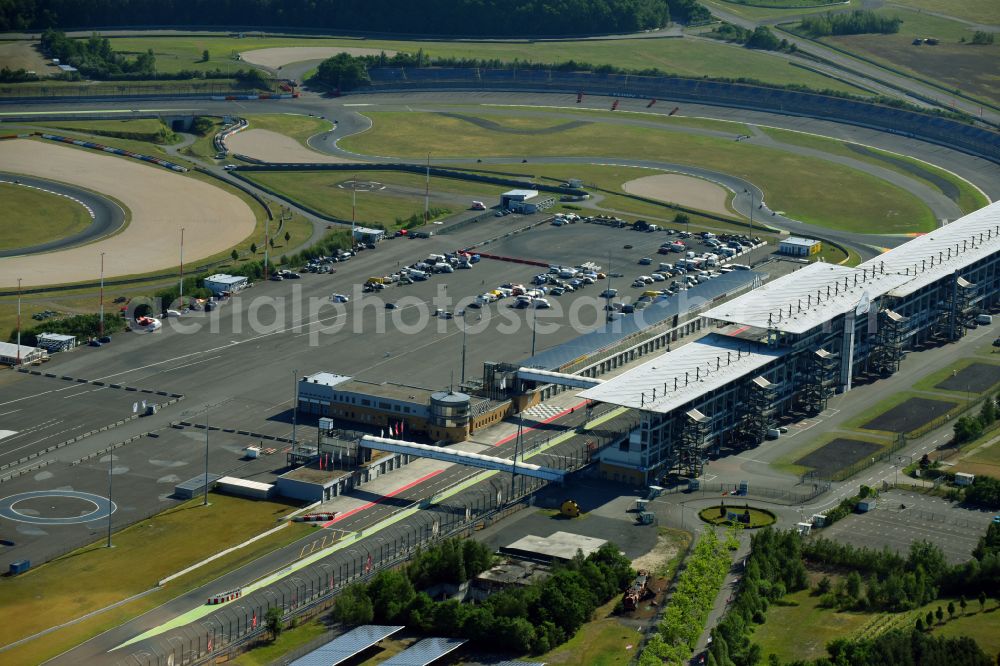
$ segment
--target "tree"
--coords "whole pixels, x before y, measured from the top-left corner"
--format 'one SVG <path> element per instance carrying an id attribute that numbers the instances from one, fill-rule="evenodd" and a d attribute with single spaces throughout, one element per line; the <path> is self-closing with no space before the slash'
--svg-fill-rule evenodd
<path id="1" fill-rule="evenodd" d="M 939 624 L 943 621 L 944 616 L 944 612 L 941 606 L 938 606 L 935 612 L 935 616 Z"/>
<path id="2" fill-rule="evenodd" d="M 210 58 L 210 54 L 208 49 L 205 49 L 204 51 L 203 49 L 201 61 L 204 62 L 208 62 Z"/>
<path id="3" fill-rule="evenodd" d="M 979 415 L 979 419 L 983 427 L 989 427 L 996 421 L 997 417 L 996 405 L 992 399 L 988 398 L 984 402 Z"/>
<path id="4" fill-rule="evenodd" d="M 917 631 L 923 633 L 925 630 L 924 623 L 923 619 L 918 617 L 915 624 L 915 627 Z"/>
<path id="5" fill-rule="evenodd" d="M 846 593 L 853 602 L 859 600 L 861 592 L 862 582 L 860 575 L 857 571 L 852 571 L 848 576 L 846 582 Z"/>
<path id="6" fill-rule="evenodd" d="M 334 620 L 349 625 L 359 625 L 371 623 L 374 617 L 372 602 L 367 593 L 365 585 L 361 584 L 354 584 L 345 589 L 338 598 L 331 615 Z"/>
<path id="7" fill-rule="evenodd" d="M 949 615 L 949 619 L 954 619 L 956 612 L 956 607 L 953 601 L 949 601 L 947 607 L 947 611 Z"/>
<path id="8" fill-rule="evenodd" d="M 747 41 L 746 46 L 751 49 L 772 50 L 777 50 L 780 45 L 780 41 L 767 26 L 760 26 L 756 28 Z"/>
<path id="9" fill-rule="evenodd" d="M 341 53 L 321 62 L 317 70 L 316 78 L 321 82 L 344 91 L 353 90 L 369 82 L 365 60 L 359 57 L 355 57 L 345 53 Z"/>
<path id="10" fill-rule="evenodd" d="M 985 592 L 981 590 L 979 594 L 977 599 L 980 606 L 980 612 L 984 612 L 987 598 Z"/>
<path id="11" fill-rule="evenodd" d="M 968 604 L 966 597 L 962 594 L 959 601 L 959 605 L 961 609 L 963 615 L 965 615 L 967 606 Z"/>
<path id="12" fill-rule="evenodd" d="M 237 261 L 239 257 L 238 251 L 235 249 L 233 249 L 230 255 L 233 261 Z"/>
<path id="13" fill-rule="evenodd" d="M 277 639 L 280 635 L 283 629 L 283 612 L 281 608 L 273 607 L 268 610 L 265 616 L 265 625 L 271 636 L 272 641 Z"/>
<path id="14" fill-rule="evenodd" d="M 934 623 L 934 613 L 931 611 L 927 611 L 925 618 L 925 623 L 928 629 L 932 627 Z"/>
<path id="15" fill-rule="evenodd" d="M 274 247 L 274 239 L 272 236 L 268 241 L 269 245 L 273 250 Z"/>
<path id="16" fill-rule="evenodd" d="M 290 232 L 286 231 L 284 235 L 284 239 L 287 244 L 290 241 L 291 237 L 291 236 Z"/>
<path id="17" fill-rule="evenodd" d="M 819 596 L 827 593 L 831 590 L 831 581 L 828 576 L 824 576 L 820 580 L 817 585 L 816 592 Z"/>
<path id="18" fill-rule="evenodd" d="M 255 243 L 252 243 L 250 247 L 250 250 L 251 254 L 256 254 L 257 252 L 257 247 Z"/>

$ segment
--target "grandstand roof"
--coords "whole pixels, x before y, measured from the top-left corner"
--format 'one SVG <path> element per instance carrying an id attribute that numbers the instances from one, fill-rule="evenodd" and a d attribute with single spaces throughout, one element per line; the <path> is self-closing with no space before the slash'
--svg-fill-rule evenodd
<path id="1" fill-rule="evenodd" d="M 337 666 L 395 633 L 405 628 L 404 626 L 363 625 L 355 628 L 329 642 L 317 649 L 292 662 L 291 666 Z"/>
<path id="2" fill-rule="evenodd" d="M 909 280 L 909 276 L 881 272 L 878 266 L 867 265 L 864 269 L 817 262 L 770 282 L 751 292 L 706 312 L 706 318 L 792 333 L 802 333 L 853 309 L 863 307 L 867 300 L 881 295 Z"/>
<path id="3" fill-rule="evenodd" d="M 583 397 L 607 403 L 660 413 L 667 413 L 731 382 L 755 371 L 787 353 L 787 349 L 768 347 L 762 344 L 719 334 L 712 333 L 696 341 L 691 342 L 579 394 Z"/>
<path id="4" fill-rule="evenodd" d="M 889 291 L 890 295 L 900 297 L 908 295 L 950 274 L 960 270 L 1000 250 L 1000 203 L 993 203 L 925 235 L 920 236 L 863 264 L 859 267 L 876 268 L 881 272 L 901 274 L 908 277 L 905 283 Z"/>

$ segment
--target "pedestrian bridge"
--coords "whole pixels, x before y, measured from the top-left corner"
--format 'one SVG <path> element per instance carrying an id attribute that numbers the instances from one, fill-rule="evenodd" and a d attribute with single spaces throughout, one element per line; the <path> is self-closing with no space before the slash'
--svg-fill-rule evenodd
<path id="1" fill-rule="evenodd" d="M 592 388 L 600 384 L 605 380 L 573 374 L 557 372 L 534 368 L 522 367 L 517 370 L 517 377 L 522 380 L 531 381 L 543 384 L 553 384 L 575 388 L 587 389 Z"/>
<path id="2" fill-rule="evenodd" d="M 509 459 L 405 441 L 367 435 L 360 440 L 360 446 L 371 449 L 420 457 L 485 469 L 508 472 L 549 481 L 562 482 L 566 475 L 565 471 Z"/>

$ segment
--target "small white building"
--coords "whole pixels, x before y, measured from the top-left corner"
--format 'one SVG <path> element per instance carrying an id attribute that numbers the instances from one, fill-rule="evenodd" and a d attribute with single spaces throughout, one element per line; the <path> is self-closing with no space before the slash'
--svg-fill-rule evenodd
<path id="1" fill-rule="evenodd" d="M 362 227 L 355 227 L 353 231 L 354 240 L 363 243 L 378 243 L 384 240 L 386 232 L 381 229 Z"/>
<path id="2" fill-rule="evenodd" d="M 236 276 L 225 274 L 215 274 L 205 278 L 204 286 L 218 296 L 225 292 L 230 293 L 235 293 L 241 291 L 247 287 L 249 283 L 249 279 L 244 276 Z"/>
<path id="3" fill-rule="evenodd" d="M 521 189 L 515 189 L 501 194 L 500 203 L 500 208 L 508 210 L 522 210 L 530 205 L 530 200 L 536 198 L 540 192 L 535 190 Z"/>
<path id="4" fill-rule="evenodd" d="M 819 253 L 822 248 L 822 244 L 820 240 L 797 237 L 790 237 L 780 241 L 779 248 L 779 252 L 784 255 L 800 257 L 807 257 Z"/>
<path id="5" fill-rule="evenodd" d="M 31 363 L 31 362 L 42 359 L 46 354 L 45 350 L 37 347 L 29 346 L 23 344 L 19 346 L 15 343 L 0 342 L 0 364 L 13 366 L 18 364 L 19 360 L 21 364 Z"/>
<path id="6" fill-rule="evenodd" d="M 37 345 L 51 353 L 71 350 L 76 346 L 77 340 L 75 336 L 55 333 L 42 333 L 37 336 Z"/>
<path id="7" fill-rule="evenodd" d="M 954 478 L 954 482 L 956 486 L 968 486 L 973 485 L 975 479 L 975 475 L 970 473 L 956 472 Z"/>

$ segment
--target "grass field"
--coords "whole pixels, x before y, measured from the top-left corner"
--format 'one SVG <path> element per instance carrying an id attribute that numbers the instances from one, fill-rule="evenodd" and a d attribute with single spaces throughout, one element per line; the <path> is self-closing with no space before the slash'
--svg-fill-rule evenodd
<path id="1" fill-rule="evenodd" d="M 964 179 L 952 173 L 928 163 L 917 160 L 908 156 L 890 153 L 876 149 L 866 149 L 886 159 L 882 159 L 852 150 L 845 142 L 820 136 L 774 128 L 760 128 L 763 132 L 780 142 L 812 149 L 857 160 L 911 177 L 946 194 L 940 185 L 927 177 L 944 179 L 952 184 L 958 191 L 959 195 L 956 202 L 963 212 L 967 214 L 985 206 L 990 202 L 980 190 Z M 896 163 L 899 160 L 911 166 L 910 170 Z"/>
<path id="2" fill-rule="evenodd" d="M 890 35 L 860 35 L 825 37 L 823 41 L 880 63 L 884 63 L 906 74 L 938 83 L 946 89 L 939 95 L 946 101 L 950 90 L 958 89 L 971 96 L 995 105 L 1000 104 L 1000 77 L 996 74 L 1000 69 L 1000 44 L 975 46 L 968 43 L 973 36 L 973 29 L 965 24 L 912 11 L 892 7 L 879 9 L 877 13 L 889 16 L 897 16 L 904 21 L 898 33 Z M 917 46 L 910 44 L 915 37 L 937 37 L 941 44 Z M 963 36 L 967 43 L 960 43 Z"/>
<path id="3" fill-rule="evenodd" d="M 114 534 L 114 549 L 108 550 L 102 541 L 73 552 L 17 577 L 0 581 L 0 611 L 6 619 L 0 627 L 0 644 L 5 644 L 103 607 L 154 587 L 159 580 L 225 548 L 239 543 L 276 525 L 276 519 L 292 510 L 288 504 L 251 501 L 213 494 L 209 507 L 202 507 L 200 498 L 138 523 Z M 146 597 L 5 653 L 9 663 L 39 663 L 27 656 L 53 655 L 84 637 L 91 635 L 214 577 L 235 563 L 246 561 L 308 534 L 312 528 L 294 523 L 272 536 L 219 560 Z M 190 534 L 211 534 L 213 539 L 191 539 Z"/>
<path id="4" fill-rule="evenodd" d="M 14 84 L 0 84 L 0 98 L 13 96 L 48 95 L 80 96 L 115 95 L 121 96 L 129 94 L 146 93 L 178 94 L 185 93 L 196 93 L 203 94 L 227 92 L 236 89 L 247 88 L 234 79 L 184 80 L 161 80 L 106 82 L 79 82 L 44 79 L 39 81 Z"/>
<path id="5" fill-rule="evenodd" d="M 711 9 L 717 8 L 722 11 L 732 13 L 747 19 L 760 20 L 777 19 L 805 14 L 823 13 L 833 10 L 840 10 L 848 8 L 858 8 L 861 4 L 858 0 L 854 0 L 830 6 L 826 5 L 819 7 L 807 8 L 800 6 L 784 6 L 791 2 L 798 2 L 798 0 L 749 0 L 749 4 L 743 4 L 737 1 L 721 0 L 703 0 L 702 4 Z M 817 5 L 821 2 L 811 2 L 803 0 L 801 4 L 813 4 Z"/>
<path id="6" fill-rule="evenodd" d="M 957 472 L 962 472 L 988 476 L 1000 479 L 1000 437 L 995 431 L 991 431 L 979 439 L 964 446 L 963 450 L 968 451 L 950 471 Z"/>
<path id="7" fill-rule="evenodd" d="M 230 662 L 237 666 L 268 666 L 285 655 L 324 634 L 327 630 L 326 624 L 317 619 L 302 624 L 296 627 L 285 629 L 276 641 L 261 646 L 247 652 Z"/>
<path id="8" fill-rule="evenodd" d="M 572 60 L 595 65 L 612 64 L 622 67 L 641 69 L 656 67 L 670 73 L 686 76 L 746 77 L 777 84 L 799 84 L 818 89 L 828 88 L 863 95 L 869 94 L 845 83 L 793 66 L 783 58 L 743 49 L 737 51 L 727 45 L 698 40 L 668 39 L 491 42 L 461 41 L 446 42 L 385 40 L 356 38 L 326 39 L 231 37 L 198 35 L 174 37 L 132 37 L 110 38 L 112 50 L 135 53 L 153 48 L 158 71 L 171 72 L 187 69 L 232 71 L 247 65 L 234 59 L 236 53 L 255 49 L 306 45 L 316 47 L 361 47 L 414 53 L 421 49 L 430 57 L 456 57 L 528 62 L 557 63 Z M 204 48 L 209 50 L 210 58 L 207 63 L 199 62 Z"/>
<path id="9" fill-rule="evenodd" d="M 905 6 L 918 10 L 939 13 L 956 18 L 979 23 L 996 25 L 1000 24 L 1000 13 L 995 0 L 949 0 L 945 3 L 938 0 L 894 0 L 893 4 Z"/>
<path id="10" fill-rule="evenodd" d="M 901 188 L 848 167 L 742 142 L 635 127 L 593 123 L 552 133 L 526 147 L 506 132 L 483 128 L 463 119 L 437 114 L 378 112 L 368 114 L 375 124 L 369 131 L 340 139 L 338 146 L 352 152 L 417 158 L 431 152 L 440 156 L 442 151 L 451 156 L 480 155 L 520 157 L 527 153 L 536 156 L 628 157 L 632 159 L 667 159 L 671 162 L 701 166 L 744 177 L 763 188 L 770 206 L 802 221 L 838 229 L 867 233 L 900 233 L 932 230 L 936 226 L 932 212 L 924 204 Z M 505 126 L 508 118 L 483 114 L 478 117 Z M 840 193 L 850 191 L 853 196 L 845 198 Z"/>
<path id="11" fill-rule="evenodd" d="M 334 126 L 330 121 L 301 114 L 260 114 L 246 116 L 251 129 L 260 129 L 273 131 L 291 137 L 304 146 L 308 138 L 319 133 L 328 131 Z"/>
<path id="12" fill-rule="evenodd" d="M 248 179 L 329 216 L 350 220 L 352 215 L 352 191 L 341 188 L 336 184 L 353 179 L 354 174 L 344 171 L 318 171 L 314 172 L 257 172 L 248 174 Z M 384 192 L 358 192 L 356 198 L 356 218 L 359 223 L 380 223 L 391 229 L 396 226 L 396 218 L 406 219 L 414 214 L 422 214 L 424 207 L 424 178 L 415 174 L 392 172 L 366 172 L 358 173 L 358 181 L 376 181 L 386 185 L 403 188 L 412 192 L 391 189 Z M 456 213 L 468 207 L 473 199 L 488 201 L 497 200 L 501 192 L 510 189 L 501 186 L 450 179 L 432 178 L 430 206 L 434 208 L 446 208 Z"/>
<path id="13" fill-rule="evenodd" d="M 751 640 L 760 646 L 765 663 L 770 654 L 776 654 L 783 662 L 801 659 L 814 659 L 827 656 L 825 646 L 829 641 L 855 633 L 870 617 L 869 613 L 839 612 L 819 607 L 819 597 L 810 595 L 810 590 L 802 590 L 786 596 L 784 600 L 792 605 L 771 604 L 768 609 L 765 623 L 755 627 Z M 794 636 L 790 636 L 790 630 L 794 626 Z"/>
<path id="14" fill-rule="evenodd" d="M 595 620 L 587 623 L 566 643 L 543 655 L 525 657 L 523 659 L 555 665 L 576 666 L 582 664 L 589 666 L 627 666 L 635 656 L 643 636 L 633 628 L 627 627 L 611 614 L 614 607 L 620 600 L 617 596 L 595 612 Z"/>
<path id="15" fill-rule="evenodd" d="M 26 187 L 4 183 L 0 183 L 0 201 L 3 201 L 4 215 L 0 223 L 0 250 L 5 250 L 26 247 L 43 242 L 64 238 L 84 230 L 93 222 L 84 207 L 68 198 Z"/>

